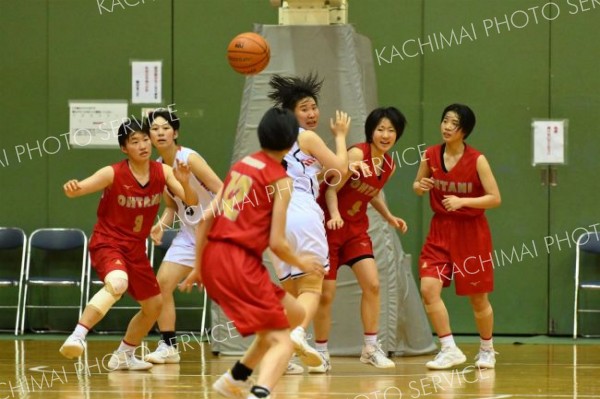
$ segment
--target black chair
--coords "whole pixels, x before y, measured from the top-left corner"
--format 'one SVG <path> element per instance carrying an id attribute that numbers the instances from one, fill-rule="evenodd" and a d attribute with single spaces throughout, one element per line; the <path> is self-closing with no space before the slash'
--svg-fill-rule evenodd
<path id="1" fill-rule="evenodd" d="M 573 338 L 576 339 L 578 335 L 578 317 L 579 313 L 600 313 L 600 305 L 596 308 L 580 308 L 580 299 L 579 297 L 580 291 L 587 290 L 600 290 L 600 280 L 585 280 L 581 278 L 582 273 L 581 266 L 581 260 L 583 252 L 600 255 L 600 233 L 594 232 L 589 232 L 581 235 L 577 240 L 575 267 L 575 274 L 574 278 L 575 282 L 574 312 L 573 331 Z M 585 337 L 593 337 L 600 336 L 600 334 L 596 335 L 582 335 Z M 598 262 L 600 262 L 600 258 L 598 258 Z"/>
<path id="2" fill-rule="evenodd" d="M 87 237 L 83 230 L 74 228 L 42 228 L 34 231 L 30 236 L 27 247 L 27 258 L 24 276 L 20 332 L 23 333 L 28 309 L 70 309 L 77 310 L 77 319 L 81 316 L 84 303 L 84 287 L 87 259 Z M 47 304 L 58 297 L 65 295 L 65 289 L 71 290 L 74 294 L 66 300 L 73 303 L 55 305 Z M 46 294 L 42 304 L 30 304 L 30 288 L 41 294 Z M 38 329 L 30 328 L 35 332 L 70 331 L 71 325 L 64 329 L 56 329 L 52 328 Z M 71 253 L 67 260 L 67 252 Z"/>
<path id="3" fill-rule="evenodd" d="M 21 316 L 21 306 L 23 286 L 23 282 L 26 260 L 27 237 L 25 233 L 22 229 L 13 227 L 0 227 L 0 251 L 2 251 L 2 257 L 0 261 L 2 264 L 0 271 L 0 288 L 16 289 L 17 292 L 15 304 L 6 304 L 0 305 L 0 309 L 15 309 L 16 313 L 14 332 L 15 336 L 19 334 L 19 324 Z"/>

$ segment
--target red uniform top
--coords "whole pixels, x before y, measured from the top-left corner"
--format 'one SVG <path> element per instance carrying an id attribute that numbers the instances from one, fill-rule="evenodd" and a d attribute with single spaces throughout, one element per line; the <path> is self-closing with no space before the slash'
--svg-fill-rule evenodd
<path id="1" fill-rule="evenodd" d="M 220 212 L 216 216 L 212 227 L 208 235 L 208 240 L 219 241 L 226 241 L 242 247 L 258 257 L 261 257 L 269 242 L 274 195 L 278 195 L 274 183 L 288 175 L 282 165 L 263 152 L 259 151 L 242 159 L 234 164 L 225 179 L 222 200 L 218 205 Z"/>
<path id="2" fill-rule="evenodd" d="M 112 185 L 105 188 L 97 210 L 97 222 L 94 228 L 94 233 L 98 233 L 116 240 L 137 241 L 146 239 L 149 235 L 159 209 L 161 199 L 166 182 L 162 164 L 154 161 L 150 161 L 149 181 L 145 186 L 141 186 L 131 172 L 127 159 L 112 165 L 114 172 L 114 179 Z"/>
<path id="3" fill-rule="evenodd" d="M 440 144 L 430 147 L 426 151 L 426 158 L 435 183 L 434 187 L 430 191 L 430 204 L 434 213 L 442 215 L 449 215 L 465 217 L 473 217 L 478 216 L 484 213 L 484 209 L 479 209 L 466 207 L 450 212 L 445 209 L 442 203 L 445 195 L 454 195 L 458 197 L 479 197 L 485 195 L 485 191 L 479 178 L 476 165 L 477 160 L 481 153 L 473 148 L 465 144 L 464 153 L 456 165 L 448 172 L 444 171 L 443 155 L 444 149 L 443 145 Z"/>
<path id="4" fill-rule="evenodd" d="M 338 202 L 338 209 L 343 220 L 350 221 L 368 220 L 366 214 L 367 208 L 367 204 L 376 196 L 386 183 L 395 167 L 392 157 L 385 153 L 383 162 L 380 158 L 373 158 L 371 154 L 371 147 L 369 143 L 360 143 L 352 146 L 361 150 L 364 154 L 362 162 L 366 166 L 356 165 L 350 165 L 352 175 L 342 188 L 337 192 Z M 325 214 L 326 220 L 329 219 L 329 213 L 327 208 L 324 194 L 328 186 L 326 182 L 321 183 L 321 195 L 317 199 Z M 380 172 L 379 177 L 376 172 Z"/>

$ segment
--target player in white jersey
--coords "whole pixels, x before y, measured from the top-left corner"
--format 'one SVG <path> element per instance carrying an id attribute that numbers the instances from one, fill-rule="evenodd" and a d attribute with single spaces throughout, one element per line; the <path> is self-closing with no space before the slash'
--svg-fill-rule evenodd
<path id="1" fill-rule="evenodd" d="M 304 77 L 283 77 L 275 74 L 270 81 L 271 90 L 269 97 L 278 105 L 294 112 L 301 128 L 297 141 L 282 162 L 293 182 L 293 190 L 291 200 L 287 211 L 286 236 L 296 253 L 314 255 L 328 272 L 329 267 L 328 252 L 323 213 L 316 201 L 319 191 L 318 177 L 322 174 L 342 176 L 348 168 L 346 141 L 351 119 L 345 112 L 337 111 L 335 121 L 330 121 L 331 130 L 335 138 L 336 151 L 332 152 L 325 143 L 313 130 L 317 127 L 319 119 L 318 96 L 322 83 L 315 74 Z M 296 297 L 304 309 L 306 315 L 300 326 L 292 331 L 291 336 L 297 356 L 308 366 L 319 367 L 325 361 L 314 348 L 310 347 L 306 341 L 306 331 L 316 312 L 321 295 L 323 276 L 308 275 L 296 268 L 272 256 L 273 262 L 284 289 Z M 291 363 L 288 369 L 289 373 L 302 372 L 301 368 L 294 368 Z"/>
<path id="2" fill-rule="evenodd" d="M 176 314 L 173 293 L 178 283 L 182 280 L 193 270 L 195 259 L 195 228 L 202 216 L 202 210 L 207 208 L 215 193 L 221 189 L 223 183 L 202 157 L 195 151 L 177 144 L 180 122 L 174 113 L 165 108 L 149 112 L 146 127 L 149 131 L 153 146 L 157 149 L 160 155 L 159 161 L 175 167 L 177 160 L 187 163 L 191 167 L 190 184 L 198 195 L 198 205 L 190 207 L 167 190 L 164 195 L 167 206 L 159 220 L 152 228 L 151 237 L 156 244 L 161 242 L 164 229 L 174 227 L 179 229 L 160 266 L 157 276 L 163 299 L 163 307 L 157 322 L 162 336 L 156 350 L 145 357 L 146 361 L 153 363 L 178 363 L 180 358 L 176 345 L 176 334 L 175 330 Z"/>

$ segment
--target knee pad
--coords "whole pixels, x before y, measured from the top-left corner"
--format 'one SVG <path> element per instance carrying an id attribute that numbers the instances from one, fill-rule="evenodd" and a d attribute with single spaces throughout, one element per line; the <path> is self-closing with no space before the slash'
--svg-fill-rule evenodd
<path id="1" fill-rule="evenodd" d="M 307 274 L 309 275 L 304 275 L 300 277 L 295 280 L 296 284 L 297 293 L 299 295 L 305 292 L 311 292 L 321 294 L 322 291 L 323 277 L 312 274 Z"/>
<path id="2" fill-rule="evenodd" d="M 105 289 L 112 295 L 119 296 L 119 297 L 125 293 L 128 287 L 128 277 L 127 273 L 121 270 L 113 270 L 107 274 L 104 280 L 105 285 Z"/>
<path id="3" fill-rule="evenodd" d="M 474 317 L 477 319 L 482 319 L 487 317 L 493 313 L 493 308 L 492 310 L 491 304 L 488 303 L 486 307 L 483 310 L 479 311 L 474 311 Z"/>
<path id="4" fill-rule="evenodd" d="M 91 306 L 104 316 L 110 309 L 121 297 L 121 295 L 116 296 L 110 293 L 106 288 L 106 286 L 104 286 L 95 294 L 89 302 L 88 305 Z"/>
<path id="5" fill-rule="evenodd" d="M 128 276 L 124 271 L 118 270 L 110 271 L 105 278 L 105 284 L 92 298 L 89 302 L 89 305 L 95 308 L 104 316 L 110 309 L 121 297 L 123 293 L 127 290 L 128 280 Z"/>

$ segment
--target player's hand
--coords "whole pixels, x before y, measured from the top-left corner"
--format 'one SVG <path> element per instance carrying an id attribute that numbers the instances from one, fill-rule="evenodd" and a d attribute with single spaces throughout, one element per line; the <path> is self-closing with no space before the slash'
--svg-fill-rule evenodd
<path id="1" fill-rule="evenodd" d="M 431 190 L 434 186 L 435 182 L 433 178 L 424 177 L 417 183 L 419 183 L 419 187 L 422 191 L 427 192 Z"/>
<path id="2" fill-rule="evenodd" d="M 183 292 L 190 293 L 194 284 L 197 284 L 198 290 L 201 291 L 202 289 L 202 279 L 201 275 L 195 267 L 182 282 L 178 286 L 180 291 Z"/>
<path id="3" fill-rule="evenodd" d="M 308 274 L 313 274 L 321 277 L 325 275 L 326 272 L 323 266 L 319 261 L 316 256 L 303 254 L 298 256 L 300 262 L 298 266 L 302 271 Z"/>
<path id="4" fill-rule="evenodd" d="M 177 167 L 173 169 L 173 173 L 176 179 L 182 184 L 186 184 L 189 182 L 190 174 L 192 173 L 189 165 L 177 159 L 176 162 Z"/>
<path id="5" fill-rule="evenodd" d="M 339 136 L 346 137 L 349 131 L 351 121 L 351 117 L 347 113 L 342 111 L 336 110 L 336 114 L 335 121 L 332 119 L 330 119 L 330 128 L 334 136 L 338 137 Z"/>
<path id="6" fill-rule="evenodd" d="M 162 243 L 162 239 L 164 232 L 164 231 L 159 222 L 152 227 L 150 232 L 150 236 L 152 240 L 155 245 L 161 245 Z"/>
<path id="7" fill-rule="evenodd" d="M 325 222 L 328 229 L 332 230 L 336 230 L 342 228 L 344 224 L 344 221 L 339 214 L 335 215 L 332 215 L 329 221 Z"/>
<path id="8" fill-rule="evenodd" d="M 81 189 L 81 187 L 79 185 L 79 181 L 75 179 L 72 179 L 63 185 L 63 189 L 65 193 L 72 193 Z"/>
<path id="9" fill-rule="evenodd" d="M 401 231 L 403 234 L 407 232 L 408 228 L 407 223 L 401 218 L 392 215 L 387 221 L 393 227 Z"/>
<path id="10" fill-rule="evenodd" d="M 453 195 L 444 195 L 444 200 L 443 198 L 442 203 L 446 210 L 451 212 L 462 208 L 463 207 L 462 200 L 461 198 Z"/>

